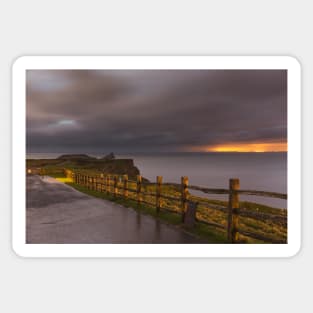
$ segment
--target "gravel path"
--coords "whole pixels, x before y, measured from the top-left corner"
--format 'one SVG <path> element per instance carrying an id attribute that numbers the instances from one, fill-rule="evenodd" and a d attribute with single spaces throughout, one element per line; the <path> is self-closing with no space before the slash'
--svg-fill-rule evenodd
<path id="1" fill-rule="evenodd" d="M 27 218 L 26 237 L 27 243 L 116 243 L 201 243 L 200 240 L 182 231 L 148 216 L 138 213 L 132 209 L 124 207 L 106 200 L 95 198 L 82 193 L 52 178 L 48 177 L 42 178 L 36 175 L 31 175 L 27 177 Z"/>

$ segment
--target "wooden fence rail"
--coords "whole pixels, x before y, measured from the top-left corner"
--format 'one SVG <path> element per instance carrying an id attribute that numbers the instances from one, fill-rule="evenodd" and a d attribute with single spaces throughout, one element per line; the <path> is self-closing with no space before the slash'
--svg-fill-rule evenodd
<path id="1" fill-rule="evenodd" d="M 157 214 L 162 210 L 178 214 L 182 216 L 182 222 L 187 226 L 192 227 L 196 222 L 226 230 L 227 234 L 228 242 L 233 243 L 239 242 L 239 234 L 266 242 L 277 243 L 286 243 L 286 240 L 279 240 L 245 230 L 240 229 L 239 224 L 240 217 L 245 217 L 261 221 L 269 221 L 283 227 L 287 227 L 287 216 L 283 215 L 254 211 L 239 207 L 239 195 L 243 194 L 282 199 L 287 199 L 287 194 L 283 194 L 265 191 L 245 190 L 240 190 L 240 182 L 238 178 L 233 178 L 229 180 L 229 188 L 225 189 L 211 188 L 189 185 L 188 177 L 181 177 L 181 184 L 173 183 L 163 183 L 163 176 L 156 176 L 156 183 L 144 182 L 139 174 L 135 180 L 129 180 L 127 175 L 113 175 L 103 174 L 94 176 L 90 176 L 80 172 L 75 172 L 65 169 L 64 172 L 66 176 L 73 178 L 74 183 L 85 187 L 89 189 L 113 195 L 115 198 L 120 197 L 126 199 L 130 198 L 136 201 L 138 206 L 144 203 L 156 208 Z M 201 200 L 196 202 L 190 199 L 189 189 L 200 191 L 209 194 L 223 194 L 228 195 L 228 206 L 226 207 L 220 205 L 210 204 Z M 227 215 L 227 226 L 197 217 L 197 207 L 200 205 L 205 205 L 214 210 L 220 211 Z M 163 206 L 161 199 L 163 199 L 180 202 L 180 211 L 176 211 Z M 172 186 L 180 193 L 180 197 L 162 193 L 162 186 Z M 144 191 L 146 186 L 155 186 L 155 192 Z M 146 197 L 155 198 L 155 203 L 147 201 Z M 130 188 L 133 184 L 136 188 Z"/>

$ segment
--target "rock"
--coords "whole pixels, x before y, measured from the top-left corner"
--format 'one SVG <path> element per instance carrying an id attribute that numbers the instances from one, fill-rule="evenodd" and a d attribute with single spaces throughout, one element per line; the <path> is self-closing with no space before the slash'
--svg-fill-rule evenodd
<path id="1" fill-rule="evenodd" d="M 114 160 L 115 158 L 115 156 L 113 152 L 110 153 L 102 158 L 102 160 L 109 160 L 107 161 L 111 160 Z"/>
<path id="2" fill-rule="evenodd" d="M 60 156 L 56 159 L 67 160 L 79 159 L 92 160 L 96 158 L 92 157 L 91 157 L 85 154 L 65 154 Z"/>

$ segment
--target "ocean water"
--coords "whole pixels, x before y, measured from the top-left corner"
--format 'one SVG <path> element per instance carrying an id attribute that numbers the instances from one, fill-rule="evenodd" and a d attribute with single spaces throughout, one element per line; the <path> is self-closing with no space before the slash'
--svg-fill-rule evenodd
<path id="1" fill-rule="evenodd" d="M 189 184 L 212 188 L 228 188 L 229 178 L 240 178 L 240 188 L 245 189 L 268 191 L 283 193 L 287 193 L 287 153 L 283 152 L 281 153 L 186 153 L 164 154 L 139 154 L 117 155 L 118 158 L 132 158 L 143 176 L 151 181 L 155 181 L 157 176 L 163 176 L 163 182 L 174 182 L 179 183 L 182 176 L 188 176 L 189 180 Z M 239 199 L 265 204 L 276 207 L 283 208 L 287 208 L 287 201 L 279 199 L 241 195 Z M 27 155 L 27 158 L 54 158 L 63 153 L 37 153 Z M 227 196 L 221 195 L 209 195 L 199 192 L 193 192 L 194 194 L 217 199 L 227 199 Z M 101 156 L 96 154 L 88 154 L 95 156 Z"/>

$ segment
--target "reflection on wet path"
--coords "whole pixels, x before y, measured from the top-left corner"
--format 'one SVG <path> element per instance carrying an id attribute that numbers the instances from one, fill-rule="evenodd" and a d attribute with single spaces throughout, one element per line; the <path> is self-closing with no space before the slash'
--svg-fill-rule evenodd
<path id="1" fill-rule="evenodd" d="M 29 176 L 27 179 L 27 243 L 199 243 L 203 242 L 192 236 L 174 227 L 168 225 L 152 217 L 141 214 L 133 210 L 105 200 L 94 198 L 79 192 L 68 186 L 58 182 L 51 178 L 45 178 L 43 179 L 38 176 Z"/>

